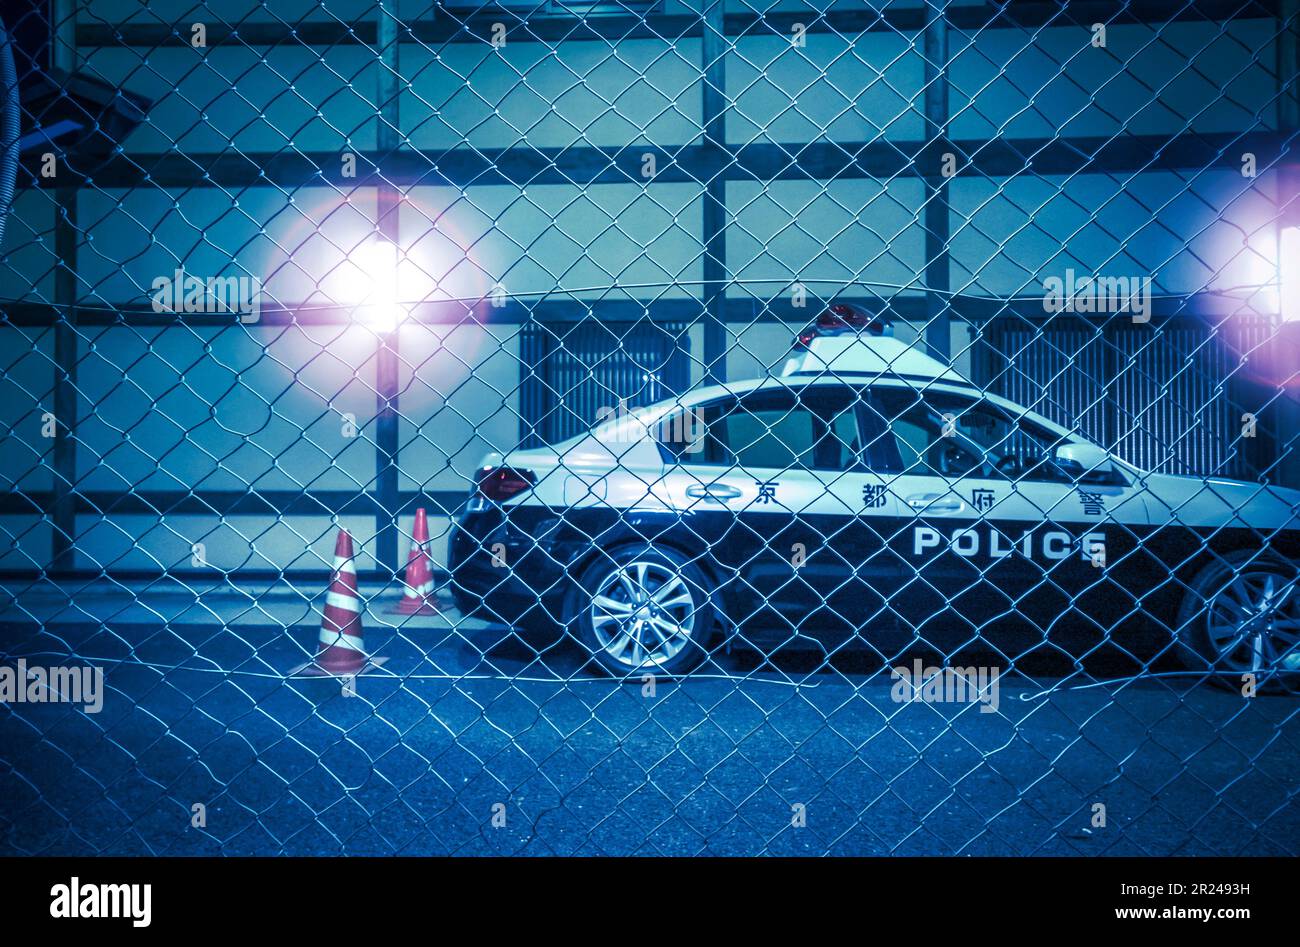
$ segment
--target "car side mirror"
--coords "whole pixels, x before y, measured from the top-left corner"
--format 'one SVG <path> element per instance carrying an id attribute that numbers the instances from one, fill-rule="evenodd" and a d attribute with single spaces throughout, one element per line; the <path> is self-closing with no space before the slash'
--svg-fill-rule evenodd
<path id="1" fill-rule="evenodd" d="M 1116 471 L 1116 466 L 1109 452 L 1094 444 L 1086 443 L 1069 443 L 1058 446 L 1054 452 L 1053 459 L 1062 472 L 1074 479 L 1087 479 L 1095 482 L 1112 479 Z"/>

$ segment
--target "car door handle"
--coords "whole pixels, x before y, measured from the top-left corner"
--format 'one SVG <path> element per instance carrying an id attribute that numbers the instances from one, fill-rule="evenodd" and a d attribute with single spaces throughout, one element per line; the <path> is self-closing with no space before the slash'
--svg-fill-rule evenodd
<path id="1" fill-rule="evenodd" d="M 723 484 L 712 484 L 708 485 L 694 485 L 687 487 L 685 492 L 689 497 L 722 502 L 739 498 L 742 494 L 741 489 Z"/>
<path id="2" fill-rule="evenodd" d="M 917 510 L 936 513 L 959 513 L 965 508 L 965 502 L 956 496 L 935 494 L 931 493 L 910 496 L 906 498 L 908 506 Z"/>

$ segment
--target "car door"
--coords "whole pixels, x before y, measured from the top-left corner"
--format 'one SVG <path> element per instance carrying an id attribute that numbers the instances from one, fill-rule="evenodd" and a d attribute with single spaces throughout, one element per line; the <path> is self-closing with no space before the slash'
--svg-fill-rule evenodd
<path id="1" fill-rule="evenodd" d="M 907 566 L 892 547 L 907 520 L 901 513 L 899 496 L 891 489 L 889 432 L 878 413 L 871 410 L 869 389 L 854 386 L 850 405 L 842 401 L 826 405 L 833 456 L 828 456 L 817 471 L 827 493 L 827 509 L 834 513 L 819 526 L 819 568 L 813 572 L 829 619 L 819 629 L 819 637 L 831 647 L 848 636 L 890 655 L 911 638 L 910 634 L 899 635 L 898 612 L 890 600 L 896 594 Z"/>
<path id="2" fill-rule="evenodd" d="M 893 546 L 912 569 L 901 600 L 914 621 L 923 621 L 946 606 L 966 621 L 958 635 L 1006 614 L 1027 617 L 1044 629 L 1089 597 L 1104 600 L 1133 585 L 1126 580 L 1138 564 L 1139 537 L 1148 520 L 1139 485 L 1120 471 L 1068 472 L 1054 461 L 1054 450 L 1065 440 L 1020 414 L 985 399 L 950 393 L 877 385 L 871 401 L 890 431 L 896 451 L 891 488 L 910 519 Z"/>
<path id="3" fill-rule="evenodd" d="M 705 432 L 693 451 L 682 451 L 677 474 L 692 527 L 709 541 L 713 558 L 732 579 L 726 597 L 734 620 L 777 626 L 790 636 L 808 630 L 837 627 L 851 613 L 848 563 L 834 540 L 858 508 L 846 498 L 854 488 L 841 480 L 857 462 L 857 390 L 843 385 L 808 385 L 761 389 L 704 405 L 699 416 Z"/>

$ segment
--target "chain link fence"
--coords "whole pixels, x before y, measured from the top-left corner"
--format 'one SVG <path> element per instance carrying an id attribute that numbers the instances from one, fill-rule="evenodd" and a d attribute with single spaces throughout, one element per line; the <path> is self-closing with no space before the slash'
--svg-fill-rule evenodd
<path id="1" fill-rule="evenodd" d="M 503 0 L 496 2 L 15 0 L 2 14 L 14 77 L 5 79 L 0 280 L 0 389 L 5 433 L 0 518 L 0 846 L 9 854 L 1300 854 L 1300 726 L 1292 693 L 1300 666 L 1295 428 L 1300 232 L 1291 148 L 1300 120 L 1295 2 L 868 3 Z"/>

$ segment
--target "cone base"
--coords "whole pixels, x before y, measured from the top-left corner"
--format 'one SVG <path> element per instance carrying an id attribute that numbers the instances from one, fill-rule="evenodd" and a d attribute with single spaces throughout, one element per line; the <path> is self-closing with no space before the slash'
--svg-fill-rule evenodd
<path id="1" fill-rule="evenodd" d="M 418 598 L 404 597 L 386 611 L 391 614 L 398 614 L 410 616 L 433 616 L 440 615 L 441 611 L 431 596 Z"/>

